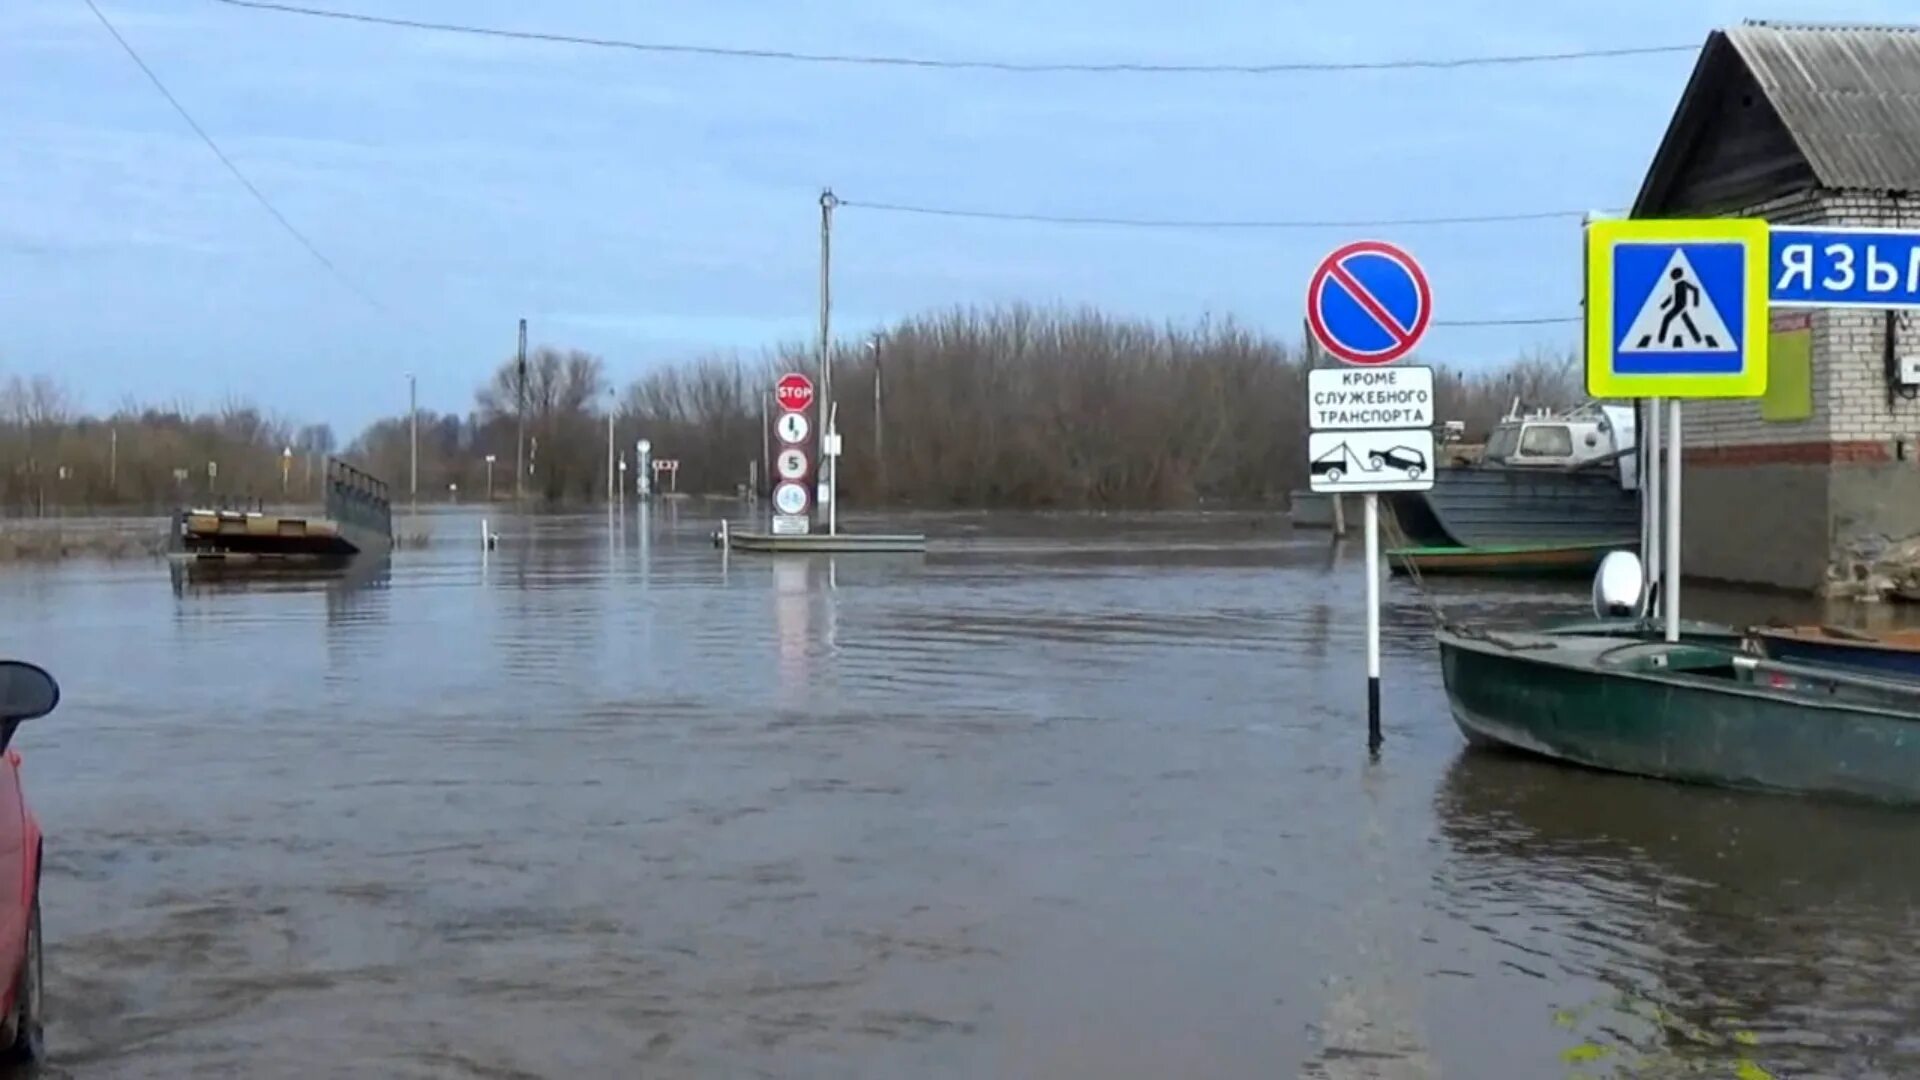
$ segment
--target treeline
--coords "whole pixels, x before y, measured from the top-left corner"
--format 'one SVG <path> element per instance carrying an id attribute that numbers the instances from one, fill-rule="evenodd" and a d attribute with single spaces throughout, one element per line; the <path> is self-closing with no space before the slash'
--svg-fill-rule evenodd
<path id="1" fill-rule="evenodd" d="M 837 421 L 845 445 L 840 485 L 850 501 L 948 506 L 1101 507 L 1187 505 L 1206 500 L 1249 502 L 1275 498 L 1305 482 L 1305 358 L 1297 347 L 1227 321 L 1163 326 L 1090 312 L 1016 308 L 959 310 L 904 321 L 869 339 L 835 345 Z M 614 396 L 597 357 L 538 349 L 529 368 L 527 403 L 530 494 L 553 503 L 603 499 L 607 473 L 607 412 L 612 407 L 614 452 L 632 465 L 636 439 L 649 439 L 655 457 L 678 460 L 681 491 L 724 494 L 767 475 L 772 383 L 785 370 L 819 376 L 813 350 L 793 345 L 757 359 L 710 357 L 658 368 Z M 1438 416 L 1465 421 L 1471 438 L 1481 438 L 1517 398 L 1530 404 L 1570 405 L 1581 399 L 1578 367 L 1570 355 L 1538 354 L 1489 370 L 1441 369 L 1436 382 Z M 508 461 L 514 445 L 516 375 L 509 360 L 482 387 L 464 433 L 451 419 L 422 418 L 422 490 L 473 489 L 476 449 Z M 383 421 L 355 444 L 383 476 L 403 475 L 404 417 Z M 497 466 L 496 494 L 510 496 L 505 470 Z M 443 466 L 443 447 L 454 447 L 458 456 Z"/>
<path id="2" fill-rule="evenodd" d="M 1298 347 L 1227 321 L 1181 326 L 1117 319 L 1094 312 L 1014 308 L 959 310 L 906 320 L 869 339 L 835 345 L 834 381 L 844 448 L 840 487 L 851 502 L 934 506 L 1147 507 L 1269 500 L 1305 483 L 1305 359 Z M 610 416 L 615 478 L 633 490 L 636 439 L 649 439 L 655 458 L 679 460 L 678 488 L 689 493 L 731 493 L 756 473 L 765 484 L 771 385 L 783 370 L 819 375 L 812 350 L 794 345 L 753 360 L 715 356 L 658 368 L 616 393 L 601 358 L 578 350 L 535 348 L 522 375 L 513 357 L 500 362 L 478 389 L 467 415 L 418 414 L 418 491 L 422 502 L 510 500 L 519 486 L 531 501 L 559 505 L 602 500 L 607 493 Z M 167 504 L 209 490 L 275 497 L 288 460 L 290 494 L 314 491 L 308 465 L 336 449 L 325 425 L 299 427 L 239 403 L 209 411 L 125 407 L 108 417 L 82 417 L 50 380 L 15 378 L 0 386 L 0 496 L 11 511 L 46 505 Z M 1470 439 L 1481 438 L 1517 398 L 1531 405 L 1568 405 L 1582 398 L 1574 357 L 1541 353 L 1491 369 L 1441 369 L 1436 382 L 1438 417 L 1466 422 Z M 408 499 L 413 426 L 404 414 L 372 423 L 342 455 L 388 482 L 399 504 Z M 201 471 L 216 461 L 217 483 Z"/>
<path id="3" fill-rule="evenodd" d="M 108 507 L 153 512 L 214 493 L 278 497 L 285 488 L 288 499 L 317 498 L 325 457 L 335 449 L 333 432 L 324 424 L 299 426 L 237 400 L 212 409 L 127 404 L 106 415 L 81 414 L 69 392 L 49 377 L 13 375 L 0 384 L 0 512 L 17 515 L 64 512 L 71 509 Z"/>
<path id="4" fill-rule="evenodd" d="M 1206 500 L 1245 502 L 1273 499 L 1305 483 L 1306 358 L 1296 346 L 1224 321 L 1182 326 L 1114 319 L 1098 313 L 1015 308 L 962 310 L 907 320 L 868 340 L 835 346 L 834 375 L 839 427 L 844 437 L 841 482 L 849 501 L 950 506 L 1100 507 L 1189 505 Z M 683 483 L 698 478 L 698 490 L 725 490 L 742 481 L 761 454 L 760 412 L 774 379 L 784 370 L 819 376 L 812 351 L 792 346 L 759 363 L 709 359 L 660 370 L 636 383 L 623 399 L 622 426 L 648 433 L 660 453 L 681 457 Z M 1532 405 L 1572 405 L 1584 398 L 1575 356 L 1539 352 L 1491 369 L 1440 368 L 1436 376 L 1437 416 L 1466 423 L 1469 440 L 1481 439 L 1517 399 Z"/>

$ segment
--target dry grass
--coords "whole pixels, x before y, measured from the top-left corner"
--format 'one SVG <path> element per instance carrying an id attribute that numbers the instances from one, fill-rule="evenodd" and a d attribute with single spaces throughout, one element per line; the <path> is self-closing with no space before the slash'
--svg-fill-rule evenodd
<path id="1" fill-rule="evenodd" d="M 100 522 L 32 521 L 0 524 L 0 563 L 48 561 L 70 558 L 101 558 L 105 559 L 154 558 L 164 555 L 168 540 L 165 519 L 114 519 Z"/>

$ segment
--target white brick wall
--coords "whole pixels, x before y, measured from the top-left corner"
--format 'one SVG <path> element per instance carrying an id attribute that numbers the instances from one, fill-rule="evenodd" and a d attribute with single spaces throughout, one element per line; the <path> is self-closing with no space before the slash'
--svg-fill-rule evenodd
<path id="1" fill-rule="evenodd" d="M 1893 409 L 1888 409 L 1884 351 L 1885 312 L 1868 310 L 1816 310 L 1812 312 L 1813 361 L 1812 414 L 1806 422 L 1769 422 L 1761 419 L 1758 401 L 1737 400 L 1690 403 L 1687 410 L 1687 445 L 1713 447 L 1800 442 L 1891 440 L 1899 434 L 1920 434 L 1920 402 L 1895 398 Z M 1880 225 L 1920 228 L 1920 199 L 1902 199 L 1869 193 L 1841 192 L 1801 195 L 1744 208 L 1740 215 L 1764 217 L 1778 224 Z M 1896 355 L 1920 352 L 1920 317 L 1902 316 L 1896 323 Z"/>
<path id="2" fill-rule="evenodd" d="M 1761 420 L 1758 400 L 1736 399 L 1687 403 L 1684 420 L 1687 446 L 1716 447 L 1794 442 L 1825 442 L 1829 437 L 1829 422 L 1832 393 L 1819 376 L 1822 326 L 1819 312 L 1813 323 L 1815 373 L 1812 384 L 1812 416 L 1804 422 L 1772 422 Z M 1736 216 L 1762 217 L 1779 224 L 1815 224 L 1824 222 L 1828 211 L 1817 193 L 1804 193 L 1743 208 Z"/>
<path id="3" fill-rule="evenodd" d="M 1823 384 L 1831 404 L 1830 438 L 1836 441 L 1890 440 L 1899 435 L 1920 432 L 1920 403 L 1895 396 L 1889 409 L 1885 365 L 1885 312 L 1866 310 L 1820 312 L 1815 324 L 1816 393 Z M 1823 199 L 1829 223 L 1840 225 L 1920 227 L 1920 202 L 1888 196 L 1848 192 L 1829 194 Z M 1895 355 L 1920 351 L 1920 325 L 1910 316 L 1896 318 Z"/>

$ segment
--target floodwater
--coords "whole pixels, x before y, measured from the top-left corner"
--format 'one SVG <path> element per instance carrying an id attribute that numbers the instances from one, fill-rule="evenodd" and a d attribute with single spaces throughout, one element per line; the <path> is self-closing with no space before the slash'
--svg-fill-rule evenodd
<path id="1" fill-rule="evenodd" d="M 484 559 L 473 517 L 434 516 L 435 543 L 349 578 L 175 579 L 160 562 L 81 562 L 0 570 L 0 652 L 47 663 L 68 691 L 62 711 L 21 730 L 29 793 L 45 825 L 50 1040 L 56 1076 L 733 1077 L 1232 1077 L 1913 1076 L 1920 1068 L 1920 814 L 1669 786 L 1466 750 L 1445 709 L 1426 597 L 1402 580 L 1386 588 L 1386 747 L 1376 764 L 1364 752 L 1361 576 L 1354 555 L 1258 514 L 1116 518 L 941 516 L 918 521 L 937 542 L 928 556 L 723 557 L 690 507 L 496 522 L 502 547 Z M 1437 598 L 1451 616 L 1513 620 L 1583 611 L 1586 588 L 1446 583 Z M 1701 594 L 1702 616 L 1732 607 L 1776 602 Z"/>

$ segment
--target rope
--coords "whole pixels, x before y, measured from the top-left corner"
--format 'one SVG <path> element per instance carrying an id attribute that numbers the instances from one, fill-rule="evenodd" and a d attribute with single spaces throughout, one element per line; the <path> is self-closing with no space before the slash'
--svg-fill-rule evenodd
<path id="1" fill-rule="evenodd" d="M 1416 561 L 1405 555 L 1400 555 L 1399 560 L 1407 576 L 1426 605 L 1438 628 L 1449 625 L 1450 620 L 1438 597 L 1428 586 Z M 1399 521 L 1392 503 L 1389 499 L 1384 502 L 1385 517 L 1383 523 L 1383 533 L 1389 533 L 1396 538 L 1391 547 L 1411 547 L 1410 539 Z"/>

